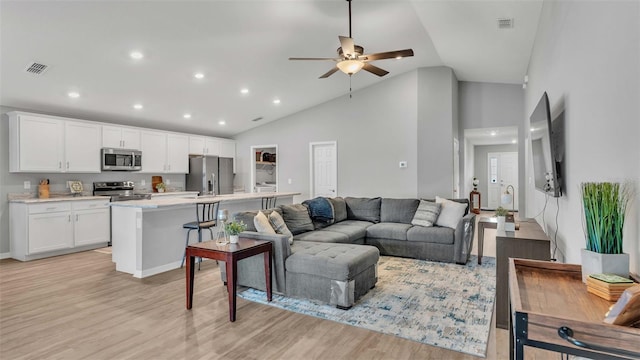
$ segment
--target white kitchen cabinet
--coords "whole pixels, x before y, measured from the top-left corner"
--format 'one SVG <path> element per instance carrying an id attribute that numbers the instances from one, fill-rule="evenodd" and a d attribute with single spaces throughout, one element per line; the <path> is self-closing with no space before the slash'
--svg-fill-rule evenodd
<path id="1" fill-rule="evenodd" d="M 194 155 L 203 155 L 218 156 L 220 153 L 220 146 L 221 142 L 220 139 L 215 138 L 211 137 L 195 136 L 189 136 L 189 154 Z"/>
<path id="2" fill-rule="evenodd" d="M 100 145 L 101 129 L 100 125 L 88 122 L 66 120 L 58 118 L 18 112 L 10 112 L 9 117 L 9 132 L 10 172 L 33 172 L 56 173 L 62 172 L 91 173 L 100 172 Z"/>
<path id="3" fill-rule="evenodd" d="M 141 149 L 143 154 L 142 171 L 149 173 L 180 173 L 184 174 L 188 173 L 189 139 L 187 135 L 168 133 L 157 131 L 141 131 Z"/>
<path id="4" fill-rule="evenodd" d="M 10 162 L 10 172 L 61 172 L 63 168 L 64 154 L 64 122 L 57 119 L 27 114 L 22 114 L 12 111 L 9 115 L 9 140 Z"/>
<path id="5" fill-rule="evenodd" d="M 65 165 L 63 171 L 67 172 L 84 173 L 97 173 L 101 171 L 100 156 L 100 150 L 101 126 L 93 123 L 85 122 L 65 121 Z"/>
<path id="6" fill-rule="evenodd" d="M 140 150 L 140 131 L 137 129 L 126 127 L 112 126 L 102 125 L 102 147 L 109 148 L 127 149 Z"/>
<path id="7" fill-rule="evenodd" d="M 11 255 L 14 259 L 25 261 L 106 246 L 110 239 L 110 215 L 109 202 L 108 198 L 101 200 L 89 200 L 55 201 L 28 203 L 10 202 L 10 223 Z"/>

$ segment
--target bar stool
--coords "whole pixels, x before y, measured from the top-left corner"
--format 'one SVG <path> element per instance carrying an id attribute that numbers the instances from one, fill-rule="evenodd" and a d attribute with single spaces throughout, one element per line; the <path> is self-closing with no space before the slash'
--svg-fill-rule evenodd
<path id="1" fill-rule="evenodd" d="M 208 229 L 211 235 L 211 239 L 214 240 L 214 234 L 212 228 L 217 225 L 217 215 L 219 203 L 196 203 L 196 221 L 183 224 L 183 228 L 188 230 L 187 231 L 185 247 L 185 252 L 182 259 L 181 268 L 183 267 L 186 255 L 186 248 L 189 244 L 190 231 L 195 230 L 198 232 L 198 242 L 202 242 L 202 232 L 204 229 Z"/>
<path id="2" fill-rule="evenodd" d="M 274 196 L 263 196 L 261 200 L 262 200 L 262 209 L 264 210 L 269 209 L 275 207 L 276 199 L 276 197 Z"/>

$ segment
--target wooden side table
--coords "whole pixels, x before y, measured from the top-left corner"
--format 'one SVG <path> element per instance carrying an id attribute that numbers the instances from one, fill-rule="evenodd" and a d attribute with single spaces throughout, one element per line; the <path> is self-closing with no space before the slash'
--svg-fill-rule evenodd
<path id="1" fill-rule="evenodd" d="M 263 241 L 240 238 L 237 244 L 231 244 L 219 245 L 215 240 L 203 242 L 191 245 L 186 248 L 186 308 L 191 310 L 193 301 L 195 257 L 199 257 L 217 260 L 224 261 L 226 266 L 227 286 L 229 302 L 229 318 L 232 323 L 236 318 L 236 295 L 237 273 L 237 262 L 242 259 L 263 253 L 264 255 L 264 265 L 267 297 L 268 301 L 272 300 L 271 284 L 272 284 L 271 272 L 272 260 L 272 243 L 268 241 Z"/>

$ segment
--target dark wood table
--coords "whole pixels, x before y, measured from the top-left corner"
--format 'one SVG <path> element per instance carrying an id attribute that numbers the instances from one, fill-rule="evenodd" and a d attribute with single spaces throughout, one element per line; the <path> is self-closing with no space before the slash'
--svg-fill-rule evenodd
<path id="1" fill-rule="evenodd" d="M 271 272 L 272 260 L 272 243 L 268 241 L 263 241 L 240 238 L 237 244 L 227 244 L 223 245 L 219 244 L 214 240 L 189 245 L 186 249 L 186 308 L 191 310 L 193 301 L 195 257 L 199 257 L 217 260 L 225 262 L 226 268 L 226 279 L 229 301 L 229 318 L 232 323 L 236 318 L 236 295 L 237 273 L 237 261 L 263 253 L 264 255 L 264 265 L 267 297 L 268 301 L 272 300 L 271 284 L 272 284 Z"/>

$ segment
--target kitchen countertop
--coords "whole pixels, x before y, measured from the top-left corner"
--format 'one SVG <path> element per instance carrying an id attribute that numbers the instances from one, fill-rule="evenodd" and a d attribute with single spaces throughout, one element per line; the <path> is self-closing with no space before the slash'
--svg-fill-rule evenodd
<path id="1" fill-rule="evenodd" d="M 248 200 L 277 197 L 283 197 L 299 195 L 301 194 L 298 192 L 273 192 L 269 193 L 250 193 L 234 194 L 210 196 L 202 196 L 195 198 L 178 198 L 174 197 L 168 198 L 158 197 L 147 200 L 141 200 L 123 201 L 110 203 L 111 206 L 116 207 L 130 207 L 148 209 L 154 209 L 168 207 L 189 205 L 199 203 L 205 203 L 228 202 Z"/>
<path id="2" fill-rule="evenodd" d="M 99 200 L 110 200 L 110 196 L 94 196 L 90 195 L 84 196 L 78 196 L 64 195 L 62 196 L 56 196 L 48 198 L 26 197 L 22 197 L 16 196 L 8 198 L 10 203 L 44 203 L 49 202 L 72 201 L 76 201 Z"/>
<path id="3" fill-rule="evenodd" d="M 164 193 L 156 192 L 150 193 L 152 197 L 174 196 L 197 196 L 199 192 L 195 191 L 171 191 L 167 192 L 162 192 Z"/>

